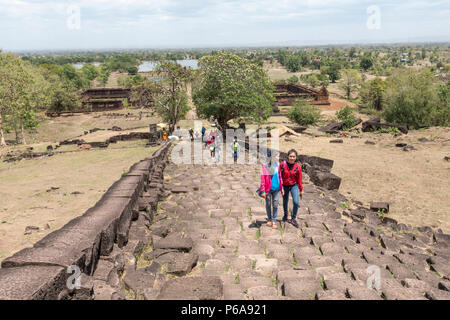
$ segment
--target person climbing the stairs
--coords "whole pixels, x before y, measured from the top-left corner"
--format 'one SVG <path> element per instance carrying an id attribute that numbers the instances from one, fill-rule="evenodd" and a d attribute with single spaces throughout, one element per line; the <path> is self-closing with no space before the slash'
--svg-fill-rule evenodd
<path id="1" fill-rule="evenodd" d="M 302 174 L 302 170 L 300 165 L 297 161 L 298 156 L 296 149 L 291 149 L 288 153 L 288 160 L 283 162 L 281 165 L 281 173 L 283 184 L 283 189 L 284 193 L 283 198 L 283 205 L 284 215 L 282 221 L 291 223 L 293 225 L 298 228 L 298 224 L 296 220 L 299 204 L 299 196 L 301 199 L 303 195 Z M 292 196 L 293 202 L 293 207 L 291 219 L 288 219 L 288 212 L 289 194 L 293 195 Z"/>
<path id="2" fill-rule="evenodd" d="M 267 225 L 273 229 L 277 229 L 277 216 L 279 200 L 279 193 L 284 194 L 283 187 L 282 189 L 283 184 L 281 172 L 281 167 L 280 167 L 277 154 L 272 154 L 272 152 L 268 150 L 267 155 L 269 162 L 262 165 L 261 179 L 261 183 L 260 187 L 261 197 L 265 198 L 266 204 L 266 211 L 268 220 Z"/>
<path id="3" fill-rule="evenodd" d="M 234 162 L 235 165 L 237 163 L 238 155 L 240 147 L 240 146 L 237 140 L 237 138 L 235 135 L 234 140 L 231 146 L 233 154 Z"/>

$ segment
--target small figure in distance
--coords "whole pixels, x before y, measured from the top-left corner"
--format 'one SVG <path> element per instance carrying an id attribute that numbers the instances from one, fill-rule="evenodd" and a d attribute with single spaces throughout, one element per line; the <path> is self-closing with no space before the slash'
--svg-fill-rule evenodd
<path id="1" fill-rule="evenodd" d="M 237 140 L 237 137 L 235 136 L 231 147 L 232 147 L 233 156 L 234 160 L 234 164 L 238 163 L 237 162 L 238 156 L 240 150 L 240 146 Z"/>

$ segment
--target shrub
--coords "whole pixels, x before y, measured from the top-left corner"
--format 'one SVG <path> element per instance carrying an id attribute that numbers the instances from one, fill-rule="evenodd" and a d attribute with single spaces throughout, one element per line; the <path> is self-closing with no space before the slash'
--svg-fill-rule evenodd
<path id="1" fill-rule="evenodd" d="M 400 70 L 391 77 L 387 79 L 386 102 L 386 106 L 383 112 L 383 116 L 387 122 L 404 125 L 411 129 L 416 129 L 429 126 L 438 125 L 445 126 L 449 125 L 450 119 L 450 108 L 448 100 L 448 90 L 444 87 L 437 84 L 433 74 L 427 70 L 413 71 L 415 70 Z"/>
<path id="2" fill-rule="evenodd" d="M 294 75 L 289 78 L 287 80 L 288 83 L 294 83 L 294 84 L 299 82 L 299 78 L 295 75 Z"/>
<path id="3" fill-rule="evenodd" d="M 316 74 L 312 73 L 313 74 L 307 74 L 301 75 L 301 78 L 302 82 L 309 86 L 314 88 L 319 85 L 319 80 Z"/>
<path id="4" fill-rule="evenodd" d="M 353 112 L 349 106 L 347 106 L 336 112 L 336 115 L 337 119 L 343 122 L 344 122 L 344 130 L 347 130 L 351 128 L 355 125 L 356 121 L 356 119 L 354 115 L 353 116 Z"/>
<path id="5" fill-rule="evenodd" d="M 299 99 L 294 102 L 293 106 L 288 113 L 289 120 L 299 125 L 303 125 L 305 126 L 309 125 L 313 125 L 320 121 L 322 117 L 320 109 L 315 106 L 309 104 L 303 99 Z"/>

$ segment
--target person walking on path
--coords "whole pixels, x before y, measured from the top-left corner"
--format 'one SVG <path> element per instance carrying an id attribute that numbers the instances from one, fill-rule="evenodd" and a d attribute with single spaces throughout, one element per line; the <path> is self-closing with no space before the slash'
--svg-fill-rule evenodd
<path id="1" fill-rule="evenodd" d="M 206 129 L 203 125 L 201 130 L 202 138 L 202 142 L 205 143 L 205 149 L 207 145 L 207 139 L 205 139 L 205 137 Z"/>
<path id="2" fill-rule="evenodd" d="M 231 146 L 233 154 L 234 162 L 235 165 L 237 163 L 238 155 L 238 154 L 240 150 L 240 146 L 237 140 L 237 138 L 235 135 L 234 140 Z"/>
<path id="3" fill-rule="evenodd" d="M 190 137 L 192 142 L 193 140 L 194 142 L 194 132 L 192 128 L 190 128 L 189 131 Z"/>
<path id="4" fill-rule="evenodd" d="M 297 161 L 297 150 L 291 149 L 288 153 L 288 160 L 283 162 L 280 167 L 281 167 L 281 173 L 283 184 L 283 209 L 284 211 L 283 222 L 287 221 L 293 225 L 298 228 L 298 224 L 296 220 L 299 204 L 299 196 L 301 199 L 303 194 L 302 175 L 302 170 L 300 165 Z M 288 210 L 289 194 L 291 194 L 294 203 L 293 208 L 291 219 L 288 219 Z"/>
<path id="5" fill-rule="evenodd" d="M 208 143 L 210 150 L 211 154 L 211 158 L 214 158 L 215 156 L 215 143 L 214 145 L 215 139 L 213 135 L 210 135 L 212 136 L 208 139 Z"/>
<path id="6" fill-rule="evenodd" d="M 261 182 L 260 188 L 261 196 L 265 198 L 266 204 L 266 211 L 268 220 L 267 225 L 273 229 L 277 229 L 276 219 L 278 210 L 279 198 L 279 193 L 284 194 L 283 187 L 282 189 L 283 184 L 281 170 L 278 160 L 278 155 L 272 155 L 270 151 L 268 151 L 267 155 L 269 159 L 269 162 L 262 165 Z"/>

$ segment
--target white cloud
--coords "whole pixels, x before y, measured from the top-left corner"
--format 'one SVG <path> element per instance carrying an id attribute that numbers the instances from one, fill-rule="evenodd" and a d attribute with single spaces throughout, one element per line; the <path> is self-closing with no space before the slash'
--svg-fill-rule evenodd
<path id="1" fill-rule="evenodd" d="M 107 47 L 135 42 L 141 44 L 147 38 L 149 45 L 172 43 L 176 44 L 197 41 L 205 44 L 212 43 L 218 38 L 226 42 L 282 41 L 293 39 L 318 39 L 343 40 L 355 38 L 362 39 L 367 37 L 365 25 L 367 18 L 366 7 L 375 4 L 380 6 L 382 17 L 382 30 L 378 33 L 387 39 L 395 33 L 406 38 L 410 34 L 428 35 L 431 37 L 435 34 L 448 34 L 449 22 L 445 15 L 450 9 L 450 0 L 413 0 L 409 2 L 392 0 L 188 0 L 74 0 L 70 1 L 50 0 L 0 0 L 0 45 L 15 48 L 25 48 L 36 43 L 54 44 L 60 46 L 84 47 L 92 44 Z M 66 9 L 71 4 L 80 5 L 82 29 L 76 32 L 70 32 L 66 27 L 67 14 Z M 426 30 L 422 29 L 417 21 L 428 24 Z"/>

